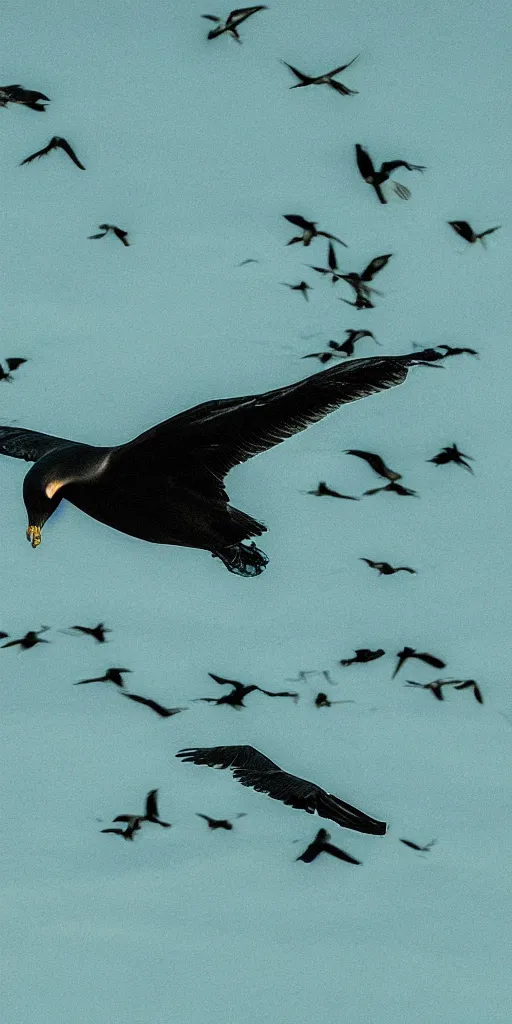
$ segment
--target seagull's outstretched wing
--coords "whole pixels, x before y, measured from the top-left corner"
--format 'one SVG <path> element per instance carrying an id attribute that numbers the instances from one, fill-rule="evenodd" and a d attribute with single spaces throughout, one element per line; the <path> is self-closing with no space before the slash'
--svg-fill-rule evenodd
<path id="1" fill-rule="evenodd" d="M 403 167 L 411 171 L 415 170 L 422 172 L 426 169 L 424 165 L 415 165 L 403 160 L 396 160 L 394 161 L 383 162 L 381 166 L 381 171 L 384 173 L 390 173 L 394 170 Z"/>
<path id="2" fill-rule="evenodd" d="M 226 21 L 226 27 L 232 27 L 237 26 L 252 15 L 261 10 L 267 9 L 267 7 L 263 5 L 259 5 L 246 8 L 238 9 L 231 11 Z"/>
<path id="3" fill-rule="evenodd" d="M 407 377 L 408 357 L 375 357 L 353 360 L 330 368 L 291 385 L 259 395 L 206 403 L 162 423 L 117 449 L 114 456 L 116 460 L 139 458 L 169 461 L 178 465 L 180 473 L 188 473 L 192 476 L 212 476 L 220 482 L 231 468 L 280 443 L 345 404 L 401 384 Z M 176 452 L 184 445 L 187 453 L 186 466 L 177 460 Z"/>
<path id="4" fill-rule="evenodd" d="M 85 170 L 84 166 L 79 160 L 67 140 L 63 138 L 59 138 L 56 140 L 51 140 L 55 143 L 55 148 L 61 148 L 75 164 L 79 169 Z"/>
<path id="5" fill-rule="evenodd" d="M 311 223 L 305 220 L 302 216 L 298 215 L 282 215 L 286 220 L 298 227 L 305 230 L 311 227 Z"/>
<path id="6" fill-rule="evenodd" d="M 361 281 L 366 282 L 372 280 L 375 275 L 384 268 L 393 254 L 388 254 L 376 257 L 375 257 L 367 266 L 360 276 Z"/>
<path id="7" fill-rule="evenodd" d="M 27 164 L 49 153 L 52 149 L 56 148 L 53 138 L 47 145 L 40 150 L 30 155 L 26 158 L 20 162 L 20 166 Z"/>
<path id="8" fill-rule="evenodd" d="M 230 746 L 226 747 L 200 748 L 183 749 L 176 755 L 186 761 L 218 768 L 229 768 L 242 785 L 252 788 L 297 809 L 301 809 L 311 814 L 316 813 L 320 816 L 332 820 L 343 827 L 369 834 L 382 835 L 386 833 L 386 824 L 370 817 L 312 783 L 289 774 L 252 746 Z"/>
<path id="9" fill-rule="evenodd" d="M 465 221 L 452 221 L 447 223 L 454 229 L 454 231 L 458 234 L 463 238 L 469 242 L 472 242 L 474 239 L 474 232 L 469 222 Z"/>
<path id="10" fill-rule="evenodd" d="M 24 460 L 34 462 L 50 451 L 70 445 L 79 445 L 80 443 L 47 434 L 21 428 L 6 426 L 0 426 L 0 454 L 6 455 Z"/>

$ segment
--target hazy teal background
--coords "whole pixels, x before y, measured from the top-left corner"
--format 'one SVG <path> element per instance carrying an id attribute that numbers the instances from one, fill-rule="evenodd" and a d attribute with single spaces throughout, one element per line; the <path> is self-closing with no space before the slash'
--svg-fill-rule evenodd
<path id="1" fill-rule="evenodd" d="M 29 357 L 12 386 L 1 385 L 1 420 L 98 444 L 119 443 L 193 403 L 276 387 L 315 370 L 317 363 L 299 359 L 352 327 L 369 327 L 390 353 L 443 342 L 477 348 L 482 360 L 451 359 L 444 370 L 416 369 L 404 386 L 346 408 L 285 445 L 234 471 L 227 482 L 232 503 L 267 523 L 268 570 L 256 581 L 235 578 L 202 552 L 147 545 L 105 528 L 68 505 L 47 525 L 37 554 L 24 540 L 23 462 L 1 459 L 2 628 L 15 637 L 46 622 L 52 646 L 1 652 L 3 786 L 1 958 L 11 985 L 2 1000 L 6 1020 L 22 1024 L 147 1024 L 222 1024 L 401 1021 L 477 1024 L 508 1021 L 511 721 L 510 674 L 510 232 L 509 15 L 506 5 L 370 3 L 348 10 L 332 0 L 277 2 L 241 26 L 242 47 L 225 37 L 207 44 L 203 3 L 49 2 L 43 6 L 6 3 L 2 20 L 2 81 L 40 90 L 53 98 L 44 116 L 17 106 L 2 111 L 2 357 Z M 228 775 L 182 765 L 173 756 L 182 745 L 252 742 L 278 762 L 391 823 L 383 841 L 333 829 L 333 839 L 365 862 L 361 869 L 321 859 L 310 867 L 292 863 L 318 822 L 237 786 Z M 73 688 L 72 682 L 113 665 L 130 666 L 129 688 L 173 705 L 216 692 L 207 670 L 277 689 L 300 668 L 328 668 L 342 684 L 333 694 L 358 703 L 322 712 L 311 706 L 319 687 L 311 679 L 298 706 L 253 695 L 245 712 L 199 704 L 169 722 L 118 698 L 114 688 Z M 350 292 L 326 282 L 303 264 L 325 262 L 325 243 L 285 248 L 291 233 L 282 213 L 303 213 L 350 244 L 337 252 L 343 269 L 359 270 L 377 253 L 395 253 L 376 285 L 385 293 L 376 309 L 362 314 L 336 301 Z M 406 677 L 428 682 L 436 673 L 414 663 L 392 683 L 393 655 L 405 643 L 446 658 L 448 674 L 479 679 L 487 702 L 480 708 L 468 693 L 448 694 L 443 708 L 426 693 L 402 688 Z M 342 454 L 349 447 L 378 450 L 422 499 L 380 495 L 354 504 L 301 495 L 321 479 L 351 495 L 379 484 L 367 466 Z M 429 168 L 424 175 L 396 172 L 413 197 L 381 207 L 355 170 L 354 142 L 365 144 L 376 161 L 401 157 Z M 149 828 L 131 845 L 97 833 L 119 811 L 137 811 L 147 790 L 159 785 L 162 817 L 175 823 L 171 833 Z M 341 78 L 360 95 L 345 98 L 321 88 L 289 91 L 293 78 L 280 59 L 317 74 L 359 54 L 361 59 Z M 59 153 L 21 169 L 16 165 L 55 134 L 65 135 L 88 170 L 82 174 Z M 424 462 L 452 440 L 475 459 L 475 478 L 455 467 L 437 468 Z M 503 223 L 486 250 L 464 244 L 445 223 L 467 218 L 477 230 Z M 57 629 L 102 620 L 113 629 L 108 646 L 64 636 Z M 390 655 L 369 668 L 335 669 L 357 646 L 383 646 Z M 358 556 L 415 566 L 418 577 L 377 578 Z M 233 833 L 209 833 L 194 811 L 223 816 L 246 811 Z M 86 240 L 104 220 L 130 231 L 129 252 L 114 239 Z M 399 845 L 398 837 L 440 841 L 427 860 Z M 304 278 L 313 286 L 309 305 L 279 283 Z M 380 352 L 365 340 L 357 354 Z M 238 268 L 247 256 L 262 262 Z"/>

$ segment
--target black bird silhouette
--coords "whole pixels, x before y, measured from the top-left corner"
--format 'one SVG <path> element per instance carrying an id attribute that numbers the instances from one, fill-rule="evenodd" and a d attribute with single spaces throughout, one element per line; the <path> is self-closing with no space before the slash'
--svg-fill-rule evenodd
<path id="1" fill-rule="evenodd" d="M 6 648 L 19 645 L 21 649 L 27 650 L 40 643 L 49 643 L 49 641 L 41 639 L 40 633 L 48 631 L 51 628 L 47 626 L 42 626 L 40 630 L 36 631 L 30 630 L 21 638 L 14 640 L 2 645 L 3 648 Z M 3 634 L 6 636 L 9 634 Z"/>
<path id="2" fill-rule="evenodd" d="M 320 481 L 316 489 L 307 491 L 305 493 L 317 496 L 328 496 L 348 500 L 361 500 L 357 497 L 344 495 L 328 487 L 324 481 Z"/>
<path id="3" fill-rule="evenodd" d="M 243 699 L 252 692 L 258 691 L 271 697 L 291 697 L 296 703 L 299 696 L 296 692 L 285 691 L 281 692 L 267 691 L 256 685 L 245 685 L 237 681 L 225 679 L 212 673 L 207 673 L 211 678 L 220 685 L 228 685 L 232 687 L 231 692 L 219 698 L 211 698 L 209 697 L 193 699 L 196 701 L 213 703 L 217 705 L 228 704 L 238 709 L 246 706 Z"/>
<path id="4" fill-rule="evenodd" d="M 238 267 L 244 266 L 253 263 L 259 263 L 259 260 L 251 258 L 248 258 L 244 260 L 237 264 Z"/>
<path id="5" fill-rule="evenodd" d="M 12 375 L 12 371 L 14 371 L 20 366 L 27 362 L 27 360 L 23 358 L 18 358 L 10 357 L 5 360 L 8 369 L 5 372 L 0 363 L 0 381 L 5 381 L 10 382 L 13 380 Z"/>
<path id="6" fill-rule="evenodd" d="M 479 355 L 478 351 L 471 348 L 463 347 L 454 347 L 443 344 L 437 346 L 438 349 L 443 349 L 445 350 L 443 358 L 465 354 L 469 354 L 479 359 Z"/>
<path id="7" fill-rule="evenodd" d="M 399 841 L 410 848 L 416 851 L 423 852 L 430 852 L 432 846 L 436 844 L 437 840 L 433 839 L 428 843 L 423 846 L 417 844 L 411 841 L 404 839 L 400 839 Z"/>
<path id="8" fill-rule="evenodd" d="M 206 821 L 209 829 L 215 830 L 217 829 L 232 830 L 234 827 L 231 822 L 225 819 L 216 819 L 202 813 L 196 812 L 196 816 L 200 817 Z M 247 815 L 242 812 L 234 816 L 237 818 L 243 817 Z"/>
<path id="9" fill-rule="evenodd" d="M 287 287 L 293 290 L 301 292 L 306 300 L 309 301 L 309 298 L 307 292 L 310 290 L 312 290 L 308 283 L 302 280 L 300 283 L 295 285 L 284 282 L 281 282 L 282 285 Z"/>
<path id="10" fill-rule="evenodd" d="M 224 23 L 218 16 L 210 15 L 201 15 L 202 18 L 217 23 L 218 27 L 209 31 L 207 38 L 211 40 L 225 33 L 229 33 L 238 43 L 242 42 L 238 33 L 237 28 L 242 22 L 257 12 L 268 8 L 264 5 L 260 5 L 234 10 L 230 12 Z"/>
<path id="11" fill-rule="evenodd" d="M 329 341 L 329 346 L 338 352 L 343 353 L 348 357 L 352 356 L 354 352 L 355 344 L 364 337 L 371 337 L 376 344 L 380 345 L 372 332 L 368 330 L 364 330 L 346 329 L 347 338 L 345 342 L 341 344 L 334 341 Z"/>
<path id="12" fill-rule="evenodd" d="M 417 492 L 400 484 L 395 481 L 393 481 L 382 487 L 371 489 L 364 492 L 364 496 L 374 495 L 383 491 L 395 493 L 402 496 L 418 496 Z"/>
<path id="13" fill-rule="evenodd" d="M 99 643 L 104 643 L 105 641 L 106 634 L 111 632 L 111 630 L 105 627 L 103 623 L 99 623 L 94 627 L 89 627 L 77 625 L 71 626 L 70 629 L 84 635 L 90 636 L 95 639 Z"/>
<path id="14" fill-rule="evenodd" d="M 500 229 L 501 226 L 497 226 L 486 230 L 480 233 L 476 233 L 467 221 L 451 221 L 447 223 L 454 229 L 454 231 L 461 237 L 471 244 L 481 241 L 485 248 L 484 238 L 488 235 L 491 234 Z"/>
<path id="15" fill-rule="evenodd" d="M 316 358 L 321 362 L 319 363 L 325 364 L 336 358 L 340 358 L 337 352 L 333 351 L 326 351 L 322 352 L 317 352 L 308 354 L 301 357 L 302 359 L 311 358 Z M 328 345 L 331 345 L 330 341 Z"/>
<path id="16" fill-rule="evenodd" d="M 397 656 L 398 660 L 397 665 L 393 673 L 392 678 L 395 678 L 398 673 L 407 660 L 412 658 L 420 660 L 429 665 L 436 668 L 444 668 L 447 664 L 437 657 L 424 652 L 417 652 L 415 649 L 405 646 L 402 651 L 398 652 Z"/>
<path id="17" fill-rule="evenodd" d="M 475 680 L 470 679 L 458 682 L 454 681 L 454 688 L 457 690 L 461 690 L 471 688 L 475 698 L 479 704 L 484 704 L 483 696 L 479 687 Z"/>
<path id="18" fill-rule="evenodd" d="M 391 566 L 391 564 L 387 562 L 380 562 L 371 560 L 363 557 L 359 559 L 366 562 L 369 566 L 378 570 L 379 575 L 391 575 L 403 571 L 407 572 L 411 574 L 416 574 L 416 570 L 409 567 L 402 566 L 396 567 Z"/>
<path id="19" fill-rule="evenodd" d="M 373 651 L 370 649 L 355 649 L 355 657 L 348 659 L 343 659 L 339 661 L 342 666 L 346 666 L 357 663 L 366 663 L 378 659 L 384 655 L 385 651 L 382 649 L 377 649 Z"/>
<path id="20" fill-rule="evenodd" d="M 161 718 L 168 718 L 188 709 L 186 708 L 168 708 L 161 705 L 157 702 L 151 699 L 138 695 L 125 692 L 121 694 L 121 695 L 137 703 L 147 706 L 158 714 Z"/>
<path id="21" fill-rule="evenodd" d="M 331 701 L 325 693 L 319 692 L 316 697 L 314 703 L 316 707 L 330 707 L 336 704 L 354 703 L 354 700 L 343 700 Z"/>
<path id="22" fill-rule="evenodd" d="M 112 827 L 101 830 L 101 833 L 106 833 L 115 834 L 123 837 L 124 839 L 133 841 L 134 833 L 141 829 L 140 819 L 134 818 L 127 824 L 126 829 L 114 828 Z"/>
<path id="23" fill-rule="evenodd" d="M 357 60 L 359 54 L 348 63 L 320 76 L 315 77 L 311 77 L 303 73 L 285 61 L 282 61 L 292 72 L 299 80 L 297 84 L 289 88 L 293 89 L 315 85 L 326 85 L 330 87 L 340 94 L 345 95 L 354 95 L 358 92 L 349 89 L 344 85 L 334 80 L 334 76 L 342 72 L 353 64 Z"/>
<path id="24" fill-rule="evenodd" d="M 71 159 L 78 168 L 84 170 L 86 169 L 78 159 L 72 148 L 69 144 L 66 139 L 54 136 L 47 145 L 40 150 L 30 155 L 20 162 L 20 166 L 27 164 L 36 159 L 44 156 L 55 149 L 62 149 L 65 154 Z"/>
<path id="25" fill-rule="evenodd" d="M 361 450 L 351 449 L 344 452 L 357 457 L 367 462 L 376 474 L 393 482 L 402 479 L 402 475 L 390 469 L 385 463 L 381 457 L 377 454 Z"/>
<path id="26" fill-rule="evenodd" d="M 336 255 L 332 242 L 329 242 L 328 251 L 327 267 L 321 267 L 314 265 L 308 265 L 310 268 L 323 275 L 331 275 L 332 284 L 345 277 L 339 273 Z"/>
<path id="27" fill-rule="evenodd" d="M 40 544 L 42 528 L 64 497 L 95 519 L 123 532 L 154 543 L 174 544 L 211 551 L 231 572 L 246 576 L 260 575 L 269 559 L 253 545 L 245 546 L 242 541 L 265 532 L 265 526 L 231 505 L 222 481 L 231 468 L 274 446 L 343 405 L 404 382 L 410 367 L 421 361 L 421 351 L 418 355 L 388 356 L 344 362 L 298 382 L 263 394 L 206 402 L 148 430 L 127 444 L 110 447 L 96 447 L 16 427 L 0 426 L 0 453 L 36 462 L 24 478 L 23 495 L 28 514 L 27 537 L 34 548 Z"/>
<path id="28" fill-rule="evenodd" d="M 309 221 L 299 215 L 282 215 L 285 219 L 302 230 L 303 234 L 292 238 L 287 244 L 288 246 L 297 243 L 303 243 L 304 246 L 309 246 L 313 238 L 321 236 L 333 241 L 337 242 L 347 248 L 347 244 L 337 237 L 329 233 L 317 229 L 316 222 Z"/>
<path id="29" fill-rule="evenodd" d="M 465 460 L 475 461 L 470 456 L 460 451 L 454 442 L 452 445 L 442 448 L 440 452 L 436 454 L 433 458 L 426 460 L 439 466 L 445 464 L 452 462 L 462 466 L 467 469 L 470 473 L 474 474 L 472 467 Z"/>
<path id="30" fill-rule="evenodd" d="M 382 163 L 380 169 L 376 170 L 368 153 L 361 145 L 356 144 L 356 160 L 359 171 L 364 180 L 373 187 L 381 203 L 386 205 L 387 201 L 381 188 L 382 184 L 389 180 L 391 172 L 399 167 L 403 167 L 410 171 L 424 171 L 425 167 L 421 165 L 415 165 L 402 160 L 395 160 Z M 405 186 L 393 181 L 394 192 L 402 199 L 409 199 L 411 193 Z"/>
<path id="31" fill-rule="evenodd" d="M 115 822 L 125 822 L 131 827 L 135 822 L 139 828 L 143 822 L 147 822 L 154 823 L 166 828 L 171 827 L 171 823 L 167 823 L 160 819 L 158 814 L 157 799 L 158 789 L 153 789 L 147 794 L 145 806 L 145 813 L 141 815 L 123 814 L 119 815 L 112 820 Z"/>
<path id="32" fill-rule="evenodd" d="M 297 809 L 329 819 L 343 827 L 368 834 L 384 835 L 387 829 L 386 823 L 376 820 L 327 792 L 315 784 L 287 773 L 267 757 L 250 745 L 240 746 L 221 746 L 209 748 L 188 748 L 179 751 L 176 756 L 187 762 L 219 768 L 232 770 L 234 777 L 240 781 L 242 785 L 252 788 Z"/>
<path id="33" fill-rule="evenodd" d="M 110 682 L 123 689 L 124 683 L 122 677 L 123 674 L 133 671 L 126 668 L 118 668 L 114 667 L 108 669 L 103 677 L 98 677 L 82 680 L 73 685 L 82 685 L 97 682 Z"/>
<path id="34" fill-rule="evenodd" d="M 386 254 L 373 258 L 360 275 L 354 272 L 347 274 L 339 274 L 338 277 L 344 280 L 351 285 L 355 292 L 356 296 L 356 303 L 347 303 L 356 306 L 356 308 L 373 308 L 370 295 L 374 294 L 383 295 L 375 289 L 370 287 L 368 283 L 386 266 L 393 254 Z M 349 300 L 341 300 L 346 302 Z"/>
<path id="35" fill-rule="evenodd" d="M 46 104 L 51 101 L 46 95 L 37 91 L 24 89 L 21 85 L 17 84 L 16 85 L 0 86 L 0 106 L 5 106 L 10 103 L 23 105 L 33 110 L 40 112 L 44 112 L 46 108 Z"/>
<path id="36" fill-rule="evenodd" d="M 130 244 L 128 240 L 128 232 L 114 225 L 106 224 L 99 225 L 100 233 L 94 234 L 92 236 L 88 236 L 88 239 L 99 239 L 105 237 L 110 232 L 112 233 L 122 242 L 124 246 L 128 247 Z"/>
<path id="37" fill-rule="evenodd" d="M 359 866 L 362 863 L 334 845 L 330 843 L 331 835 L 326 829 L 321 828 L 314 839 L 300 856 L 295 860 L 310 863 L 315 860 L 318 855 L 322 853 L 328 853 L 336 858 Z"/>
<path id="38" fill-rule="evenodd" d="M 453 685 L 454 680 L 445 680 L 439 679 L 426 684 L 422 684 L 408 679 L 406 685 L 422 688 L 429 690 L 436 699 L 440 701 L 444 701 L 443 687 L 447 685 Z"/>

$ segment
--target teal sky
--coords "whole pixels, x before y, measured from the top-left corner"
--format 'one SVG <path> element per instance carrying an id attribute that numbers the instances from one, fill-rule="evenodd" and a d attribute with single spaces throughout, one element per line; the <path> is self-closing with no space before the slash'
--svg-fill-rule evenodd
<path id="1" fill-rule="evenodd" d="M 7 0 L 2 17 L 2 81 L 40 90 L 52 98 L 45 115 L 14 106 L 0 111 L 2 196 L 1 357 L 26 357 L 11 386 L 0 383 L 1 421 L 98 444 L 115 444 L 200 401 L 272 389 L 313 372 L 320 364 L 300 358 L 359 326 L 373 331 L 383 348 L 363 340 L 358 355 L 405 353 L 414 343 L 471 346 L 482 358 L 453 358 L 442 371 L 418 367 L 403 386 L 350 406 L 229 475 L 231 502 L 267 524 L 268 570 L 256 580 L 237 579 L 204 552 L 145 544 L 102 526 L 65 503 L 46 527 L 37 553 L 26 544 L 21 461 L 1 459 L 0 511 L 3 579 L 0 628 L 14 637 L 47 623 L 50 643 L 27 652 L 1 651 L 3 784 L 1 960 L 7 969 L 6 1019 L 21 1024 L 169 1024 L 224 1024 L 399 1021 L 475 1024 L 508 1022 L 510 1001 L 502 983 L 508 969 L 511 729 L 510 666 L 510 255 L 510 13 L 506 5 L 369 3 L 348 11 L 333 0 L 277 2 L 241 26 L 242 47 L 227 38 L 206 42 L 208 4 L 60 1 L 20 6 Z M 385 840 L 332 829 L 333 841 L 364 861 L 360 869 L 328 860 L 297 866 L 294 859 L 315 833 L 319 821 L 237 786 L 228 775 L 180 764 L 173 755 L 182 746 L 251 742 L 281 764 L 391 824 Z M 113 665 L 129 666 L 129 688 L 173 706 L 217 692 L 208 671 L 278 690 L 301 669 L 329 669 L 339 684 L 332 696 L 357 702 L 322 712 L 312 706 L 321 680 L 302 684 L 299 705 L 250 696 L 246 712 L 194 703 L 186 713 L 164 722 L 103 687 L 73 688 L 72 683 Z M 349 243 L 337 253 L 343 270 L 359 270 L 376 254 L 394 253 L 378 282 L 377 309 L 360 313 L 337 300 L 351 294 L 303 265 L 325 262 L 325 242 L 285 248 L 291 234 L 282 214 L 301 213 Z M 437 674 L 418 664 L 392 682 L 393 656 L 405 643 L 445 658 L 447 675 L 477 678 L 486 696 L 482 708 L 466 693 L 449 695 L 443 707 L 427 693 L 403 688 L 406 677 L 426 682 Z M 306 495 L 320 480 L 355 496 L 380 482 L 366 465 L 343 454 L 348 447 L 378 451 L 421 499 L 382 495 L 347 504 Z M 378 161 L 400 157 L 427 167 L 425 175 L 396 172 L 413 196 L 381 207 L 354 167 L 357 141 Z M 132 845 L 98 833 L 119 811 L 136 809 L 156 785 L 169 831 L 148 828 Z M 341 79 L 360 94 L 346 98 L 322 88 L 289 91 L 294 81 L 281 59 L 316 74 L 348 61 L 360 57 Z M 60 152 L 20 169 L 19 162 L 55 135 L 65 135 L 88 170 L 82 174 Z M 475 475 L 425 462 L 453 440 L 474 459 Z M 478 230 L 501 224 L 485 249 L 462 242 L 445 222 L 465 218 Z M 388 656 L 366 668 L 340 669 L 337 662 L 359 646 L 384 647 Z M 113 630 L 104 648 L 58 630 L 101 620 Z M 419 575 L 377 578 L 360 556 L 414 566 Z M 103 220 L 129 230 L 132 246 L 86 239 Z M 195 811 L 223 817 L 246 811 L 233 833 L 208 833 Z M 427 859 L 401 847 L 398 837 L 439 842 Z M 303 278 L 313 286 L 309 304 L 279 283 Z"/>

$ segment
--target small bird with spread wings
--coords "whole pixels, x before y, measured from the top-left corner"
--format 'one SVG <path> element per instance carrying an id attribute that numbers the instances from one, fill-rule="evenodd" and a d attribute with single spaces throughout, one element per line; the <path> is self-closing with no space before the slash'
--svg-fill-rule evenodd
<path id="1" fill-rule="evenodd" d="M 471 244 L 474 244 L 480 240 L 485 248 L 484 238 L 489 235 L 500 229 L 502 226 L 497 226 L 479 233 L 476 233 L 468 222 L 455 220 L 448 223 L 458 235 Z"/>
<path id="2" fill-rule="evenodd" d="M 431 666 L 439 669 L 446 667 L 446 663 L 436 656 L 423 652 L 418 652 L 414 649 L 406 646 L 397 654 L 397 664 L 392 676 L 394 679 L 407 660 L 413 658 L 421 661 Z"/>
<path id="3" fill-rule="evenodd" d="M 23 105 L 30 109 L 40 112 L 45 112 L 47 103 L 51 101 L 45 94 L 32 90 L 28 90 L 19 84 L 14 85 L 0 86 L 0 106 L 6 107 L 8 103 Z"/>
<path id="4" fill-rule="evenodd" d="M 7 371 L 4 370 L 0 363 L 0 381 L 11 382 L 13 381 L 12 372 L 19 368 L 22 365 L 28 361 L 25 358 L 10 357 L 5 360 L 7 367 Z"/>
<path id="5" fill-rule="evenodd" d="M 454 442 L 452 445 L 442 448 L 440 452 L 436 454 L 433 458 L 426 460 L 440 466 L 451 462 L 466 468 L 472 475 L 475 472 L 466 460 L 474 461 L 472 457 L 460 451 Z"/>
<path id="6" fill-rule="evenodd" d="M 86 169 L 77 157 L 74 151 L 65 138 L 53 136 L 47 145 L 40 150 L 30 155 L 20 162 L 20 167 L 46 155 L 56 149 L 61 149 L 74 163 L 78 168 L 84 170 Z"/>
<path id="7" fill-rule="evenodd" d="M 341 95 L 357 95 L 356 91 L 350 89 L 343 84 L 335 80 L 334 76 L 342 72 L 353 64 L 357 60 L 359 55 L 358 55 L 349 62 L 327 73 L 314 77 L 309 76 L 303 73 L 293 66 L 284 61 L 281 62 L 290 69 L 295 76 L 299 80 L 297 84 L 290 87 L 292 89 L 300 88 L 315 85 L 327 85 Z"/>
<path id="8" fill-rule="evenodd" d="M 380 202 L 385 205 L 387 201 L 381 187 L 390 178 L 391 171 L 403 166 L 406 170 L 423 172 L 426 168 L 421 165 L 415 165 L 403 160 L 395 160 L 382 163 L 378 171 L 374 166 L 372 160 L 367 151 L 360 145 L 356 143 L 356 160 L 359 171 L 365 182 L 373 187 Z M 393 188 L 398 197 L 404 200 L 409 199 L 410 195 L 409 189 L 397 182 L 392 182 Z"/>
<path id="9" fill-rule="evenodd" d="M 394 567 L 388 562 L 384 562 L 374 561 L 364 557 L 359 559 L 363 561 L 369 566 L 377 570 L 380 575 L 391 575 L 400 572 L 406 572 L 412 574 L 416 574 L 416 570 L 409 567 L 403 566 Z"/>
<path id="10" fill-rule="evenodd" d="M 296 703 L 300 696 L 295 692 L 285 691 L 279 692 L 271 691 L 267 691 L 256 685 L 246 685 L 234 680 L 230 680 L 216 675 L 212 673 L 208 673 L 213 680 L 220 685 L 227 685 L 231 687 L 231 692 L 218 698 L 213 698 L 207 697 L 194 699 L 195 701 L 213 703 L 217 705 L 227 704 L 237 709 L 245 707 L 244 698 L 253 692 L 258 691 L 270 697 L 291 697 Z"/>
<path id="11" fill-rule="evenodd" d="M 242 41 L 237 30 L 239 25 L 244 21 L 259 11 L 269 9 L 263 5 L 259 5 L 246 8 L 238 9 L 231 11 L 224 22 L 218 16 L 210 15 L 201 15 L 202 18 L 216 23 L 217 27 L 209 31 L 207 38 L 210 40 L 216 38 L 225 33 L 227 33 L 238 42 L 241 43 Z"/>
<path id="12" fill-rule="evenodd" d="M 114 225 L 104 223 L 99 225 L 100 232 L 87 237 L 90 239 L 99 239 L 104 237 L 109 233 L 111 233 L 121 241 L 124 246 L 128 247 L 130 244 L 128 240 L 128 232 Z"/>
<path id="13" fill-rule="evenodd" d="M 369 286 L 369 282 L 385 267 L 393 254 L 386 254 L 381 256 L 376 257 L 366 266 L 361 274 L 353 272 L 348 274 L 339 274 L 338 277 L 344 280 L 351 285 L 355 292 L 356 298 L 354 302 L 343 299 L 342 301 L 359 309 L 370 308 L 374 308 L 371 298 L 372 294 L 382 295 L 382 293 Z"/>
<path id="14" fill-rule="evenodd" d="M 359 865 L 362 863 L 338 847 L 330 843 L 331 835 L 326 829 L 321 828 L 317 833 L 315 838 L 306 849 L 296 860 L 306 863 L 311 863 L 322 853 L 326 853 L 336 858 L 355 865 Z"/>
<path id="15" fill-rule="evenodd" d="M 316 222 L 308 221 L 300 215 L 282 215 L 286 220 L 302 230 L 302 235 L 296 236 L 288 241 L 287 246 L 297 243 L 301 243 L 306 247 L 310 245 L 313 238 L 321 236 L 336 242 L 345 247 L 348 247 L 345 242 L 329 233 L 317 229 Z"/>

